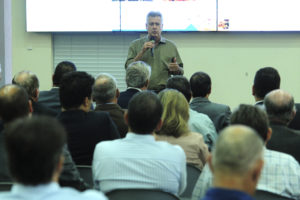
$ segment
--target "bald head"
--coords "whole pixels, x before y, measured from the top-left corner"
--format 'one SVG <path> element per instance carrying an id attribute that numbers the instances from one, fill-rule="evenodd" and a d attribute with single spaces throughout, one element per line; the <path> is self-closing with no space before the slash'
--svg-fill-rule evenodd
<path id="1" fill-rule="evenodd" d="M 271 122 L 272 121 L 279 121 L 287 124 L 289 122 L 293 119 L 294 114 L 295 110 L 294 105 L 294 100 L 292 95 L 280 89 L 276 89 L 278 90 L 274 90 L 267 94 L 264 100 L 264 104 L 268 115 Z"/>
<path id="2" fill-rule="evenodd" d="M 233 125 L 225 129 L 221 132 L 216 144 L 212 157 L 212 164 L 214 172 L 228 175 L 243 175 L 247 173 L 254 165 L 257 161 L 262 159 L 263 141 L 256 132 L 252 129 L 248 127 L 241 125 Z"/>
<path id="3" fill-rule="evenodd" d="M 39 81 L 36 75 L 33 73 L 29 71 L 22 71 L 18 73 L 14 76 L 12 83 L 21 86 L 25 89 L 28 94 L 30 98 L 34 98 L 34 99 L 38 97 Z"/>
<path id="4" fill-rule="evenodd" d="M 111 75 L 107 73 L 102 73 L 97 76 L 97 77 L 94 84 L 92 94 L 93 100 L 96 101 L 97 104 L 101 104 L 110 103 L 112 102 L 116 95 L 117 88 L 116 83 L 116 79 Z"/>
<path id="5" fill-rule="evenodd" d="M 0 88 L 0 116 L 4 123 L 7 123 L 17 118 L 27 116 L 29 113 L 29 105 L 27 92 L 21 87 L 16 85 L 6 85 Z"/>

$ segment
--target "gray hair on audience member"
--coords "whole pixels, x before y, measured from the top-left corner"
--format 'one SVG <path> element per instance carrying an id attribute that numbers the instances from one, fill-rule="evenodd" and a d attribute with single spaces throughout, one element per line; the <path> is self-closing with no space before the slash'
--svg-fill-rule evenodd
<path id="1" fill-rule="evenodd" d="M 30 71 L 24 71 L 18 72 L 14 77 L 12 81 L 13 84 L 16 84 L 24 88 L 30 97 L 37 97 L 37 95 L 36 90 L 39 89 L 39 81 L 36 75 Z"/>
<path id="2" fill-rule="evenodd" d="M 221 132 L 219 137 L 216 143 L 215 149 L 213 151 L 212 160 L 213 170 L 227 175 L 234 174 L 242 175 L 247 173 L 255 164 L 259 159 L 262 159 L 263 153 L 263 148 L 264 144 L 262 140 L 258 134 L 253 129 L 243 125 L 233 125 L 226 128 Z"/>
<path id="3" fill-rule="evenodd" d="M 115 97 L 117 88 L 117 82 L 115 78 L 111 75 L 107 73 L 100 73 L 97 77 L 93 86 L 92 93 L 93 100 L 97 102 L 96 103 L 104 104 L 109 102 Z"/>
<path id="4" fill-rule="evenodd" d="M 264 99 L 264 103 L 269 119 L 272 120 L 276 119 L 281 121 L 285 123 L 287 123 L 291 121 L 293 117 L 293 112 L 295 112 L 294 99 L 291 94 L 288 93 L 280 89 L 278 89 L 270 92 L 266 95 Z"/>
<path id="5" fill-rule="evenodd" d="M 126 70 L 126 82 L 128 87 L 141 88 L 145 86 L 146 85 L 148 80 L 150 80 L 151 72 L 151 67 L 146 63 L 142 61 L 138 61 L 131 63 Z"/>

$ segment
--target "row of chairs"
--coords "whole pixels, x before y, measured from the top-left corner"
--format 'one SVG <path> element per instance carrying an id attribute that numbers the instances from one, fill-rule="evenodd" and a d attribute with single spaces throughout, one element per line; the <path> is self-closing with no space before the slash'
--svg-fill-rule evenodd
<path id="1" fill-rule="evenodd" d="M 162 200 L 160 199 L 167 200 L 179 200 L 179 197 L 169 193 L 158 190 L 140 189 L 119 189 L 121 190 L 116 190 L 106 193 L 107 197 L 111 200 Z M 193 190 L 196 183 L 201 172 L 198 168 L 187 164 L 187 185 L 186 189 L 182 195 L 181 193 L 180 199 L 182 200 L 191 199 Z M 255 198 L 257 200 L 292 200 L 289 198 L 283 197 L 275 194 L 264 191 L 256 191 Z M 77 167 L 83 179 L 89 184 L 93 187 L 93 182 L 92 171 L 91 166 L 82 165 L 78 165 Z M 0 182 L 0 191 L 8 191 L 11 189 L 13 182 Z"/>

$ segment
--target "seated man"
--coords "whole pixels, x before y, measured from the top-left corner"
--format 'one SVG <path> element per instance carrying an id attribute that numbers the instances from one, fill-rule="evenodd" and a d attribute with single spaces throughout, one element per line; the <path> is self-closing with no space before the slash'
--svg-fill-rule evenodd
<path id="1" fill-rule="evenodd" d="M 300 164 L 300 131 L 289 128 L 287 126 L 292 119 L 294 118 L 295 114 L 294 100 L 292 95 L 282 90 L 278 89 L 279 90 L 274 90 L 267 94 L 264 100 L 264 104 L 269 118 L 271 127 L 273 131 L 272 137 L 268 143 L 267 148 L 278 151 L 286 153 L 292 155 Z"/>
<path id="2" fill-rule="evenodd" d="M 203 135 L 204 140 L 208 147 L 210 152 L 214 145 L 218 135 L 217 135 L 215 127 L 212 121 L 211 120 L 206 114 L 200 113 L 191 109 L 189 109 L 189 127 L 191 131 L 196 132 L 197 132 Z M 177 75 L 168 79 L 166 87 L 171 89 L 175 89 L 182 93 L 185 97 L 189 104 L 191 97 L 191 93 L 190 84 L 186 77 Z"/>
<path id="3" fill-rule="evenodd" d="M 39 96 L 39 81 L 36 75 L 29 71 L 21 71 L 15 75 L 12 81 L 12 83 L 21 86 L 25 89 L 28 94 L 29 98 L 31 101 L 33 109 L 33 113 L 31 114 L 38 115 L 46 115 L 55 117 L 57 115 L 57 111 L 54 110 L 45 106 L 38 102 Z"/>
<path id="4" fill-rule="evenodd" d="M 101 193 L 94 190 L 87 191 L 83 193 L 71 188 L 61 188 L 58 184 L 59 176 L 62 170 L 64 161 L 63 150 L 66 140 L 66 134 L 63 127 L 53 118 L 43 116 L 17 120 L 7 128 L 5 135 L 5 144 L 7 152 L 8 164 L 13 180 L 15 183 L 10 192 L 4 192 L 0 193 L 0 199 L 10 200 L 25 199 L 39 199 L 48 200 L 69 199 L 80 200 L 78 199 L 93 200 L 95 199 L 102 200 L 108 199 Z"/>
<path id="5" fill-rule="evenodd" d="M 53 87 L 48 91 L 41 91 L 39 97 L 38 102 L 43 105 L 55 110 L 58 115 L 61 111 L 61 106 L 59 96 L 59 89 L 61 80 L 64 74 L 68 73 L 69 72 L 76 71 L 76 67 L 74 63 L 68 61 L 64 61 L 57 64 L 54 73 L 52 77 Z"/>
<path id="6" fill-rule="evenodd" d="M 208 160 L 211 171 L 214 175 L 213 182 L 214 187 L 208 190 L 206 194 L 202 200 L 250 200 L 254 200 L 250 195 L 254 195 L 263 165 L 263 141 L 254 130 L 242 125 L 235 125 L 225 129 L 221 132 L 212 155 Z"/>
<path id="7" fill-rule="evenodd" d="M 209 97 L 211 93 L 211 80 L 208 74 L 207 74 L 203 72 L 195 72 L 190 79 L 190 81 L 191 89 L 193 98 L 190 104 L 190 108 L 198 112 L 208 115 L 213 122 L 217 131 L 218 132 L 229 124 L 229 120 L 231 112 L 229 106 L 222 104 L 214 103 L 209 100 Z"/>
<path id="8" fill-rule="evenodd" d="M 280 195 L 284 197 L 300 199 L 300 167 L 297 161 L 291 156 L 287 154 L 271 150 L 264 148 L 264 159 L 265 163 L 262 171 L 260 179 L 257 185 L 257 190 L 261 190 Z M 231 124 L 241 124 L 246 125 L 256 130 L 259 136 L 263 139 L 266 144 L 271 137 L 272 131 L 271 127 L 270 129 L 267 114 L 263 110 L 256 106 L 248 105 L 240 105 L 238 109 L 232 114 L 231 119 Z M 198 200 L 202 197 L 212 184 L 212 175 L 209 170 L 208 166 L 206 165 L 203 170 L 198 180 L 193 193 L 193 200 Z"/>
<path id="9" fill-rule="evenodd" d="M 104 111 L 109 113 L 111 118 L 113 120 L 117 127 L 121 137 L 124 138 L 128 130 L 127 124 L 125 123 L 124 116 L 124 112 L 123 110 L 117 103 L 118 98 L 120 93 L 119 94 L 119 89 L 117 88 L 116 79 L 111 75 L 106 73 L 102 73 L 97 76 L 97 77 L 95 82 L 93 86 L 92 97 L 94 102 L 95 101 L 96 102 L 96 106 L 95 111 Z"/>
<path id="10" fill-rule="evenodd" d="M 4 85 L 0 90 L 0 118 L 4 124 L 3 131 L 0 127 L 0 181 L 10 181 L 11 178 L 8 172 L 7 161 L 5 153 L 4 145 L 4 141 L 6 128 L 8 124 L 17 119 L 22 117 L 26 117 L 30 115 L 32 111 L 32 106 L 28 99 L 28 95 L 25 90 L 25 89 L 17 85 Z M 64 161 L 63 171 L 62 172 L 59 179 L 60 186 L 70 186 L 75 188 L 79 190 L 85 190 L 88 186 L 83 180 L 80 175 L 77 169 L 67 148 L 66 144 L 63 149 Z"/>
<path id="11" fill-rule="evenodd" d="M 126 72 L 126 78 L 127 90 L 120 93 L 120 95 L 118 99 L 118 103 L 122 109 L 128 109 L 128 104 L 130 100 L 133 96 L 134 94 L 143 90 L 147 90 L 148 87 L 151 74 L 151 68 L 149 65 L 142 61 L 137 61 L 132 63 L 127 67 Z"/>
<path id="12" fill-rule="evenodd" d="M 129 127 L 129 131 L 124 139 L 101 142 L 97 145 L 95 149 L 92 168 L 93 170 L 93 177 L 96 183 L 96 188 L 106 193 L 107 192 L 118 189 L 156 189 L 175 194 L 181 194 L 184 190 L 186 186 L 186 157 L 184 152 L 181 147 L 164 142 L 156 142 L 153 135 L 154 130 L 159 130 L 162 124 L 161 118 L 163 110 L 157 95 L 151 92 L 140 92 L 133 97 L 129 103 L 128 111 L 125 115 L 125 119 Z"/>
<path id="13" fill-rule="evenodd" d="M 111 140 L 121 138 L 115 125 L 107 112 L 90 112 L 92 88 L 95 79 L 85 72 L 71 72 L 64 75 L 61 81 L 59 91 L 60 99 L 63 110 L 58 116 L 59 121 L 64 125 L 68 134 L 68 146 L 74 162 L 78 165 L 91 165 L 94 149 L 97 143 L 104 140 Z"/>

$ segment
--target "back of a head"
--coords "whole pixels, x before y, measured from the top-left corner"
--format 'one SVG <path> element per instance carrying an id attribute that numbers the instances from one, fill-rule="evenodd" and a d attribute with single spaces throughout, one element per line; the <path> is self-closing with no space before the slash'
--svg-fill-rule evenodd
<path id="1" fill-rule="evenodd" d="M 238 109 L 233 112 L 231 116 L 230 121 L 231 125 L 238 124 L 245 125 L 250 127 L 257 131 L 257 132 L 265 142 L 267 139 L 267 135 L 269 126 L 269 122 L 268 117 L 265 111 L 255 106 L 251 105 L 248 105 L 242 104 L 238 107 Z"/>
<path id="2" fill-rule="evenodd" d="M 182 93 L 178 92 L 177 90 L 171 89 L 166 89 L 162 91 L 161 91 L 158 96 L 162 104 L 163 108 L 163 116 L 162 114 L 163 125 L 160 131 L 156 132 L 160 135 L 167 135 L 177 137 L 179 137 L 184 134 L 188 132 L 189 132 L 188 124 L 189 114 L 189 105 Z"/>
<path id="3" fill-rule="evenodd" d="M 272 91 L 265 96 L 264 103 L 268 116 L 270 121 L 275 121 L 282 122 L 287 124 L 289 122 L 293 119 L 293 113 L 295 110 L 294 104 L 294 100 L 291 94 L 282 90 L 278 89 Z"/>
<path id="4" fill-rule="evenodd" d="M 216 143 L 212 156 L 212 165 L 215 174 L 219 174 L 228 176 L 235 175 L 242 176 L 248 172 L 259 159 L 262 159 L 263 143 L 262 139 L 258 135 L 254 130 L 248 127 L 241 125 L 234 125 L 226 128 L 221 132 Z"/>
<path id="5" fill-rule="evenodd" d="M 76 71 L 76 67 L 75 64 L 69 61 L 64 61 L 57 64 L 53 77 L 53 85 L 56 86 L 60 86 L 61 78 L 62 80 L 63 75 L 69 72 L 71 72 Z"/>
<path id="6" fill-rule="evenodd" d="M 28 95 L 24 88 L 21 87 L 17 85 L 6 85 L 0 88 L 0 117 L 3 121 L 4 123 L 8 123 L 20 117 L 23 117 L 28 116 L 29 112 L 29 100 Z"/>
<path id="7" fill-rule="evenodd" d="M 151 67 L 146 63 L 142 61 L 137 61 L 132 63 L 127 67 L 126 72 L 126 81 L 127 87 L 140 88 L 142 88 L 147 85 L 147 83 L 150 79 L 151 71 Z"/>
<path id="8" fill-rule="evenodd" d="M 256 72 L 256 74 L 254 80 L 254 86 L 253 84 L 254 90 L 254 95 L 259 98 L 263 99 L 267 93 L 273 90 L 281 88 L 280 87 L 280 76 L 277 70 L 271 67 L 265 67 L 260 69 Z"/>
<path id="9" fill-rule="evenodd" d="M 211 80 L 209 76 L 209 75 L 204 72 L 195 72 L 190 79 L 190 81 L 191 89 L 193 97 L 204 97 L 208 94 L 210 93 L 211 89 Z"/>
<path id="10" fill-rule="evenodd" d="M 101 104 L 110 103 L 114 98 L 116 94 L 117 87 L 116 84 L 116 79 L 111 75 L 106 73 L 102 73 L 98 75 L 93 86 L 92 94 L 94 102 L 95 100 L 97 104 Z"/>
<path id="11" fill-rule="evenodd" d="M 191 98 L 191 89 L 190 84 L 187 78 L 183 76 L 176 75 L 171 77 L 167 80 L 166 88 L 172 89 L 176 89 L 177 90 L 183 94 L 187 100 L 189 102 Z"/>
<path id="12" fill-rule="evenodd" d="M 16 84 L 24 88 L 28 94 L 30 98 L 37 98 L 37 91 L 39 88 L 39 81 L 36 75 L 33 73 L 29 71 L 22 71 L 18 73 L 14 76 L 14 77 L 12 81 L 13 84 Z"/>
<path id="13" fill-rule="evenodd" d="M 91 98 L 92 91 L 92 87 L 94 83 L 94 78 L 90 75 L 85 72 L 73 71 L 75 72 L 70 72 L 64 75 L 64 76 L 61 81 L 59 92 L 60 100 L 61 104 L 64 109 L 74 109 L 78 108 L 83 104 L 86 97 Z"/>
<path id="14" fill-rule="evenodd" d="M 34 117 L 30 118 L 20 119 L 9 125 L 5 132 L 5 142 L 8 158 L 8 166 L 14 181 L 26 185 L 35 185 L 48 183 L 52 181 L 52 177 L 62 154 L 62 148 L 66 141 L 66 134 L 63 128 L 56 119 L 44 116 Z"/>
<path id="15" fill-rule="evenodd" d="M 144 91 L 142 92 L 136 93 L 129 102 L 128 109 L 128 124 L 131 131 L 138 134 L 149 134 L 153 132 L 158 124 L 161 118 L 163 110 L 162 105 L 157 96 L 155 93 L 148 91 Z"/>

